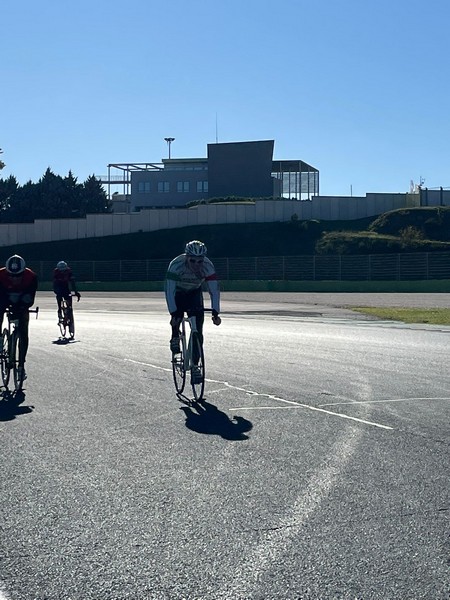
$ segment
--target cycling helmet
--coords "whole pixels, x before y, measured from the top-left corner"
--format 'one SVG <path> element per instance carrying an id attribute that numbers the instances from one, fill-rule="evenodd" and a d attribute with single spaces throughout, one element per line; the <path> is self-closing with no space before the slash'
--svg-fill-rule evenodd
<path id="1" fill-rule="evenodd" d="M 68 266 L 68 264 L 64 261 L 59 261 L 56 266 L 57 269 L 61 271 L 67 270 Z"/>
<path id="2" fill-rule="evenodd" d="M 26 264 L 24 260 L 20 255 L 14 255 L 7 259 L 5 265 L 6 269 L 9 274 L 13 275 L 17 275 L 21 274 L 25 270 Z"/>
<path id="3" fill-rule="evenodd" d="M 200 241 L 196 240 L 194 240 L 187 243 L 185 249 L 185 254 L 191 256 L 205 256 L 207 253 L 207 249 L 205 245 Z"/>

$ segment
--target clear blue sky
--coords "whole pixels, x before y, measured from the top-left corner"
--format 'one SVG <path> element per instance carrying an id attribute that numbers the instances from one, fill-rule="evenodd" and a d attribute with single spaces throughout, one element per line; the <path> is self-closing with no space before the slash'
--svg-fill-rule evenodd
<path id="1" fill-rule="evenodd" d="M 165 137 L 175 137 L 171 150 L 172 158 L 206 157 L 207 143 L 224 142 L 275 139 L 274 159 L 300 159 L 320 169 L 320 193 L 329 195 L 364 195 L 368 192 L 405 192 L 422 177 L 427 187 L 450 186 L 450 4 L 449 0 L 279 0 L 273 3 L 266 0 L 127 0 L 76 0 L 3 0 L 0 12 L 0 146 L 6 166 L 0 177 L 15 175 L 21 184 L 39 179 L 48 167 L 63 177 L 70 171 L 82 182 L 91 174 L 106 175 L 108 162 L 159 162 L 168 156 Z"/>

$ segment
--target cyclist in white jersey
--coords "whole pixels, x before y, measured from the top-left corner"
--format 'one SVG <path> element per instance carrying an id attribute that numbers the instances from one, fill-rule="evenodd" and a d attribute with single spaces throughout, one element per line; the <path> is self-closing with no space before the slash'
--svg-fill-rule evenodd
<path id="1" fill-rule="evenodd" d="M 203 343 L 203 324 L 204 320 L 202 284 L 206 284 L 211 299 L 212 317 L 214 324 L 220 325 L 221 320 L 219 316 L 220 310 L 220 292 L 217 275 L 213 263 L 207 257 L 207 247 L 197 239 L 186 244 L 185 253 L 178 256 L 171 261 L 168 268 L 165 281 L 165 294 L 168 310 L 171 316 L 172 336 L 170 342 L 170 348 L 173 353 L 180 353 L 179 340 L 179 326 L 185 312 L 190 316 L 196 316 L 197 326 L 201 343 Z"/>

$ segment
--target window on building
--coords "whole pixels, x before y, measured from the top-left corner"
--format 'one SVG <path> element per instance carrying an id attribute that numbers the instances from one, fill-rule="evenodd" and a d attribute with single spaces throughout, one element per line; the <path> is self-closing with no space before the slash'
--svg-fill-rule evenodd
<path id="1" fill-rule="evenodd" d="M 141 193 L 146 193 L 150 192 L 150 182 L 142 182 L 142 181 L 138 183 L 138 192 Z"/>
<path id="2" fill-rule="evenodd" d="M 201 193 L 208 192 L 208 181 L 197 181 L 197 192 L 203 192 Z"/>
<path id="3" fill-rule="evenodd" d="M 188 181 L 178 181 L 177 184 L 177 192 L 189 192 L 190 190 L 190 182 Z"/>
<path id="4" fill-rule="evenodd" d="M 158 182 L 158 192 L 165 192 L 165 193 L 169 192 L 169 182 L 165 181 L 160 181 L 162 182 Z"/>

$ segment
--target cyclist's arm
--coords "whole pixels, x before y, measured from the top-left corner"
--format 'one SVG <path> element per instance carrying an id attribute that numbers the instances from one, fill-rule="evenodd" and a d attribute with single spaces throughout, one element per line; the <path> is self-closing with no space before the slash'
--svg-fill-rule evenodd
<path id="1" fill-rule="evenodd" d="M 176 312 L 177 308 L 175 300 L 176 284 L 177 279 L 175 275 L 169 271 L 166 276 L 164 290 L 165 288 L 165 294 L 166 302 L 169 313 Z"/>
<path id="2" fill-rule="evenodd" d="M 38 283 L 38 279 L 36 275 L 34 275 L 28 285 L 24 289 L 20 301 L 26 308 L 30 308 L 34 303 L 35 297 L 37 290 Z"/>
<path id="3" fill-rule="evenodd" d="M 206 259 L 205 262 L 205 266 L 207 270 L 205 280 L 207 287 L 211 300 L 211 306 L 212 310 L 217 312 L 217 314 L 220 313 L 220 289 L 218 279 L 214 266 L 210 260 Z"/>
<path id="4" fill-rule="evenodd" d="M 2 286 L 0 286 L 0 306 L 6 308 L 9 304 L 9 298 L 8 291 Z"/>
<path id="5" fill-rule="evenodd" d="M 71 272 L 70 278 L 69 280 L 71 285 L 72 291 L 77 297 L 79 294 L 77 287 L 76 281 L 74 276 Z"/>
<path id="6" fill-rule="evenodd" d="M 220 312 L 220 292 L 219 285 L 217 279 L 215 280 L 206 280 L 208 290 L 211 300 L 211 306 L 212 310 L 217 312 L 218 315 Z"/>

